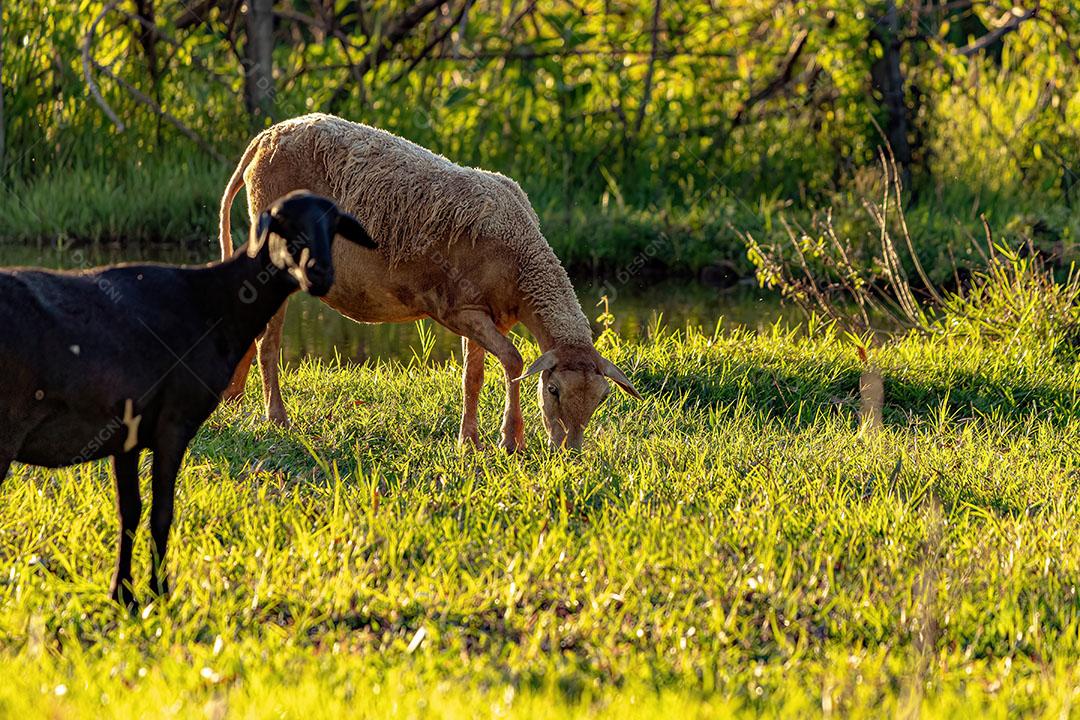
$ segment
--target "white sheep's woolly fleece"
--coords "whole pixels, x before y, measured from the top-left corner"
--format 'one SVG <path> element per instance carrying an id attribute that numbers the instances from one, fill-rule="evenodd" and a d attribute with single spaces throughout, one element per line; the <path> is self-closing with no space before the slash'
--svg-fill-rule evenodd
<path id="1" fill-rule="evenodd" d="M 276 124 L 262 133 L 257 141 L 274 155 L 282 150 L 292 157 L 310 157 L 324 172 L 337 203 L 358 217 L 376 240 L 392 266 L 421 254 L 435 242 L 454 243 L 466 239 L 474 243 L 480 237 L 503 241 L 518 260 L 520 289 L 558 342 L 592 344 L 591 331 L 565 270 L 542 234 L 538 218 L 523 190 L 513 180 L 495 172 L 459 166 L 446 158 L 387 131 L 324 114 L 310 114 Z"/>

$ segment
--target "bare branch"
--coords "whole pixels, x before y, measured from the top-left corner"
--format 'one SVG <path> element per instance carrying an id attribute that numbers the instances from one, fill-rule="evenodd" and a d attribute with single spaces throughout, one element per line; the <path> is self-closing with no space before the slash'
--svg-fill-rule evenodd
<path id="1" fill-rule="evenodd" d="M 190 128 L 177 118 L 166 111 L 154 100 L 114 73 L 110 69 L 91 59 L 94 68 L 98 71 L 103 73 L 118 84 L 135 99 L 148 107 L 157 115 L 168 122 L 184 135 L 210 155 L 224 163 L 227 159 Z"/>
<path id="2" fill-rule="evenodd" d="M 647 60 L 652 53 L 624 48 L 571 48 L 546 51 L 537 51 L 523 46 L 505 51 L 484 49 L 467 54 L 461 54 L 440 58 L 467 61 L 484 59 L 527 60 L 572 57 L 624 58 L 642 58 Z M 732 58 L 734 53 L 728 51 L 716 51 L 664 50 L 657 53 L 657 60 L 677 58 Z"/>
<path id="3" fill-rule="evenodd" d="M 445 29 L 423 48 L 412 60 L 407 67 L 400 72 L 388 84 L 395 84 L 415 69 L 418 64 L 428 57 L 432 50 L 446 39 L 456 26 L 460 25 L 460 34 L 463 35 L 467 19 L 467 13 L 476 0 L 465 0 L 458 14 Z"/>
<path id="4" fill-rule="evenodd" d="M 647 108 L 652 94 L 655 66 L 659 49 L 659 27 L 661 8 L 661 0 L 654 0 L 651 27 L 651 52 L 645 77 L 643 95 L 634 124 L 634 135 L 639 134 L 643 125 Z"/>
<path id="5" fill-rule="evenodd" d="M 135 99 L 148 107 L 160 118 L 165 120 L 209 154 L 222 161 L 227 159 L 177 118 L 164 110 L 154 99 L 148 96 L 117 75 L 108 67 L 97 61 L 92 54 L 92 48 L 97 29 L 102 19 L 118 5 L 121 0 L 110 0 L 95 18 L 89 27 L 83 41 L 82 52 L 83 73 L 91 95 L 106 115 L 121 133 L 127 128 L 103 97 L 98 86 L 93 77 L 94 70 L 104 74 L 118 84 Z"/>
<path id="6" fill-rule="evenodd" d="M 378 40 L 375 48 L 367 53 L 351 72 L 354 78 L 363 78 L 370 70 L 378 68 L 390 54 L 394 47 L 410 34 L 423 20 L 426 16 L 444 4 L 448 0 L 419 0 L 393 20 Z M 336 107 L 349 93 L 347 84 L 343 84 L 333 94 L 327 103 L 332 112 Z"/>
<path id="7" fill-rule="evenodd" d="M 744 122 L 748 112 L 756 105 L 773 96 L 789 83 L 792 77 L 795 66 L 805 47 L 810 32 L 804 28 L 795 35 L 788 51 L 776 75 L 769 83 L 759 90 L 751 94 L 739 109 L 731 121 L 729 131 L 739 126 Z"/>
<path id="8" fill-rule="evenodd" d="M 140 24 L 149 30 L 155 33 L 156 40 L 162 41 L 178 50 L 183 49 L 183 44 L 175 38 L 164 32 L 154 23 L 142 16 L 131 13 L 119 7 L 115 11 L 126 18 Z M 228 86 L 232 85 L 232 78 L 216 72 L 207 66 L 204 62 L 194 55 L 190 55 L 185 61 L 201 70 L 213 79 Z M 175 51 L 167 58 L 171 60 L 175 55 Z M 164 65 L 168 67 L 168 61 Z"/>
<path id="9" fill-rule="evenodd" d="M 361 61 L 358 66 L 361 76 L 377 67 L 386 59 L 393 48 L 413 31 L 426 16 L 445 3 L 447 0 L 420 0 L 399 16 L 387 29 L 380 39 L 376 48 L 369 52 Z"/>
<path id="10" fill-rule="evenodd" d="M 514 29 L 521 20 L 535 10 L 538 0 L 530 0 L 522 10 L 522 11 L 510 20 L 501 31 L 504 36 Z"/>
<path id="11" fill-rule="evenodd" d="M 974 42 L 956 51 L 960 55 L 967 57 L 977 54 L 1006 35 L 1016 30 L 1026 21 L 1036 16 L 1039 11 L 1039 2 L 1033 9 L 1025 11 L 1016 6 L 999 19 L 997 28 L 983 36 Z"/>
<path id="12" fill-rule="evenodd" d="M 210 12 L 218 4 L 218 0 L 202 0 L 191 4 L 181 3 L 183 10 L 174 23 L 175 27 L 179 29 L 184 29 L 202 24 L 208 21 Z"/>
<path id="13" fill-rule="evenodd" d="M 102 9 L 89 26 L 84 39 L 82 50 L 82 62 L 83 74 L 91 96 L 110 120 L 121 133 L 125 130 L 125 126 L 105 100 L 92 76 L 91 70 L 93 66 L 100 67 L 91 56 L 91 48 L 98 25 L 105 15 L 118 5 L 119 0 L 110 0 Z"/>

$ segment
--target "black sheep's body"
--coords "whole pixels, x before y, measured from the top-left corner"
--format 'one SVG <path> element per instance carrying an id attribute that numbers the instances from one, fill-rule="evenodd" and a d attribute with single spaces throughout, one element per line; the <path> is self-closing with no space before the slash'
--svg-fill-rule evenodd
<path id="1" fill-rule="evenodd" d="M 76 273 L 57 273 L 34 270 L 0 272 L 0 321 L 5 329 L 0 354 L 0 420 L 9 427 L 2 435 L 23 435 L 14 460 L 49 467 L 70 465 L 148 446 L 163 408 L 197 428 L 213 410 L 237 361 L 213 332 L 223 320 L 209 308 L 191 307 L 192 298 L 204 297 L 198 286 L 214 279 L 211 269 L 179 269 L 150 265 L 133 265 Z M 192 322 L 193 315 L 202 316 L 203 322 Z"/>

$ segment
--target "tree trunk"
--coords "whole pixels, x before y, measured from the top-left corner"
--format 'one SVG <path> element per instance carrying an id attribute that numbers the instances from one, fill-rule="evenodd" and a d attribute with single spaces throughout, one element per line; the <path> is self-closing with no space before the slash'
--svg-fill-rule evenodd
<path id="1" fill-rule="evenodd" d="M 159 64 L 157 50 L 156 14 L 153 0 L 136 0 L 136 15 L 145 22 L 135 22 L 135 30 L 138 36 L 138 40 L 147 63 L 148 71 L 152 81 L 156 87 L 159 76 Z"/>
<path id="2" fill-rule="evenodd" d="M 154 0 L 135 0 L 136 16 L 144 22 L 135 22 L 135 30 L 147 64 L 148 72 L 151 83 L 151 95 L 157 103 L 161 106 L 160 70 L 157 49 L 158 36 L 156 22 Z M 162 119 L 160 115 L 156 115 L 155 140 L 159 147 L 162 141 Z"/>
<path id="3" fill-rule="evenodd" d="M 274 111 L 273 44 L 273 0 L 247 0 L 247 14 L 246 18 L 247 38 L 245 49 L 245 100 L 252 126 L 257 129 L 266 126 L 268 120 L 272 120 Z"/>
<path id="4" fill-rule="evenodd" d="M 5 162 L 6 160 L 6 144 L 5 125 L 4 102 L 3 67 L 3 0 L 0 0 L 0 181 L 4 176 L 6 168 Z"/>
<path id="5" fill-rule="evenodd" d="M 912 155 L 909 140 L 909 124 L 900 54 L 901 47 L 899 21 L 895 0 L 885 0 L 883 13 L 877 20 L 871 32 L 871 42 L 876 41 L 881 44 L 883 53 L 881 58 L 874 61 L 871 68 L 871 78 L 874 89 L 881 94 L 881 102 L 886 114 L 884 132 L 897 164 L 901 169 L 905 185 L 909 185 Z"/>

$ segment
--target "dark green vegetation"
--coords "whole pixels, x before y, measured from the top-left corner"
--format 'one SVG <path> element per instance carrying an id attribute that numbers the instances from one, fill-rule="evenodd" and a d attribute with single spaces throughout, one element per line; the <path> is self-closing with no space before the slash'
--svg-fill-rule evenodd
<path id="1" fill-rule="evenodd" d="M 769 242 L 786 215 L 804 220 L 830 206 L 844 235 L 857 243 L 874 232 L 862 201 L 878 199 L 877 150 L 888 138 L 907 181 L 912 232 L 924 261 L 939 278 L 948 275 L 952 256 L 981 233 L 977 217 L 984 212 L 996 230 L 1028 237 L 1050 252 L 1074 242 L 1080 131 L 1077 41 L 1080 20 L 1070 0 L 1045 0 L 1033 11 L 974 0 L 950 3 L 753 0 L 719 4 L 685 0 L 495 2 L 488 0 L 296 1 L 270 3 L 211 0 L 186 4 L 147 0 L 113 3 L 28 0 L 3 7 L 3 175 L 7 190 L 0 201 L 0 239 L 206 239 L 212 236 L 218 195 L 251 132 L 273 120 L 321 109 L 385 127 L 457 160 L 502 171 L 518 179 L 534 199 L 551 242 L 569 265 L 614 271 L 638 264 L 658 269 L 692 270 L 722 259 L 749 269 L 737 229 Z M 83 66 L 100 89 L 101 103 L 89 92 Z"/>
<path id="2" fill-rule="evenodd" d="M 964 304 L 931 335 L 911 334 L 873 351 L 869 359 L 885 376 L 884 427 L 860 429 L 858 384 L 864 365 L 851 342 L 830 327 L 812 326 L 802 339 L 786 330 L 661 333 L 631 345 L 605 334 L 602 349 L 630 371 L 647 399 L 638 403 L 616 395 L 595 419 L 587 449 L 576 457 L 545 452 L 534 402 L 528 400 L 529 450 L 520 456 L 455 449 L 458 365 L 378 364 L 361 368 L 304 362 L 285 374 L 286 401 L 297 426 L 284 432 L 251 417 L 259 404 L 253 382 L 242 406 L 222 408 L 200 432 L 181 478 L 171 559 L 175 595 L 129 619 L 100 590 L 110 570 L 115 524 L 108 467 L 101 463 L 53 473 L 19 466 L 0 492 L 0 713 L 69 717 L 144 714 L 328 717 L 358 713 L 404 717 L 716 715 L 730 710 L 784 716 L 824 711 L 845 716 L 912 712 L 1069 713 L 1080 663 L 1080 522 L 1075 511 L 1080 440 L 1080 378 L 1069 338 L 1077 313 L 1071 301 L 1045 323 L 1012 323 L 1012 333 L 980 332 L 986 324 L 1009 322 L 1009 291 L 985 289 L 989 311 L 976 321 Z M 502 399 L 494 381 L 482 395 L 482 420 L 492 442 Z M 144 534 L 136 561 L 148 563 Z"/>

